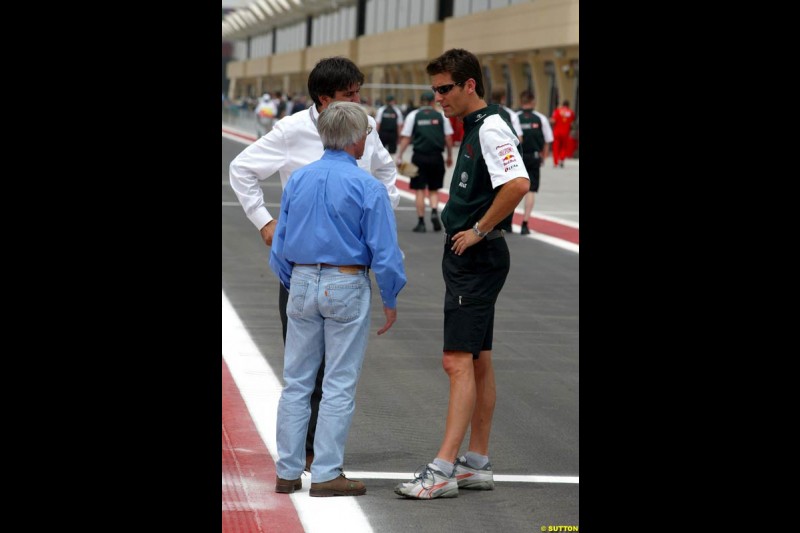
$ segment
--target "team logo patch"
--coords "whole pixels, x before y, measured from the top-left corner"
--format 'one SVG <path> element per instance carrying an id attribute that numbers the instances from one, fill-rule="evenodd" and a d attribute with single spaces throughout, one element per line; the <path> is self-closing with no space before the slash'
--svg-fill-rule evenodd
<path id="1" fill-rule="evenodd" d="M 509 153 L 502 157 L 504 172 L 507 172 L 512 169 L 518 167 L 517 161 L 514 154 Z"/>
<path id="2" fill-rule="evenodd" d="M 463 188 L 467 188 L 468 175 L 467 172 L 462 172 L 460 176 L 460 180 L 459 187 Z"/>

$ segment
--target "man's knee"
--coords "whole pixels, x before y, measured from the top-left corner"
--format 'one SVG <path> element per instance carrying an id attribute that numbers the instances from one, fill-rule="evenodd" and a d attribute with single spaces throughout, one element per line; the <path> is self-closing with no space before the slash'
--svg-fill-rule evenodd
<path id="1" fill-rule="evenodd" d="M 443 354 L 442 364 L 445 371 L 449 376 L 455 376 L 470 372 L 473 358 L 471 353 L 459 351 L 444 351 Z"/>

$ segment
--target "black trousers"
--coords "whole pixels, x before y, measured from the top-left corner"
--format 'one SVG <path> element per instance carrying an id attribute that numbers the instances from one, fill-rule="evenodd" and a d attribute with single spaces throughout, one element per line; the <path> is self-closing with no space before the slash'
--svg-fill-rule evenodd
<path id="1" fill-rule="evenodd" d="M 314 452 L 314 440 L 320 404 L 322 396 L 322 386 L 325 366 L 324 357 L 317 374 L 314 389 L 310 398 L 311 412 L 306 441 L 306 454 L 311 456 Z M 280 287 L 279 300 L 279 308 L 282 325 L 283 340 L 285 346 L 288 319 L 286 313 L 286 309 L 288 301 L 289 293 L 283 285 L 279 283 Z"/>

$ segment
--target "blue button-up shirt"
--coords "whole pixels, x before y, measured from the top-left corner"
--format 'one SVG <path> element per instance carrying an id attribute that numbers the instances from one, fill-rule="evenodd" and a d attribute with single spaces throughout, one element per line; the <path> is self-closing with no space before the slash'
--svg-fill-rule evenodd
<path id="1" fill-rule="evenodd" d="M 403 261 L 398 244 L 395 219 L 386 188 L 368 173 L 357 166 L 356 158 L 343 151 L 326 149 L 321 159 L 296 170 L 288 181 L 282 195 L 281 210 L 273 240 L 269 264 L 283 285 L 289 289 L 293 264 L 329 263 L 335 265 L 367 265 L 374 271 L 384 306 L 395 309 L 397 296 L 406 283 Z"/>

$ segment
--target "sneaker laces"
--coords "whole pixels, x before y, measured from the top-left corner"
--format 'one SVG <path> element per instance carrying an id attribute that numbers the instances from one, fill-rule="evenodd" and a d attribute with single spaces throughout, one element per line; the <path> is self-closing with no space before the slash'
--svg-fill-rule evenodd
<path id="1" fill-rule="evenodd" d="M 419 480 L 423 489 L 428 489 L 433 487 L 435 479 L 433 469 L 427 464 L 420 467 L 415 471 L 413 483 Z M 430 479 L 429 483 L 426 487 L 426 480 Z"/>

